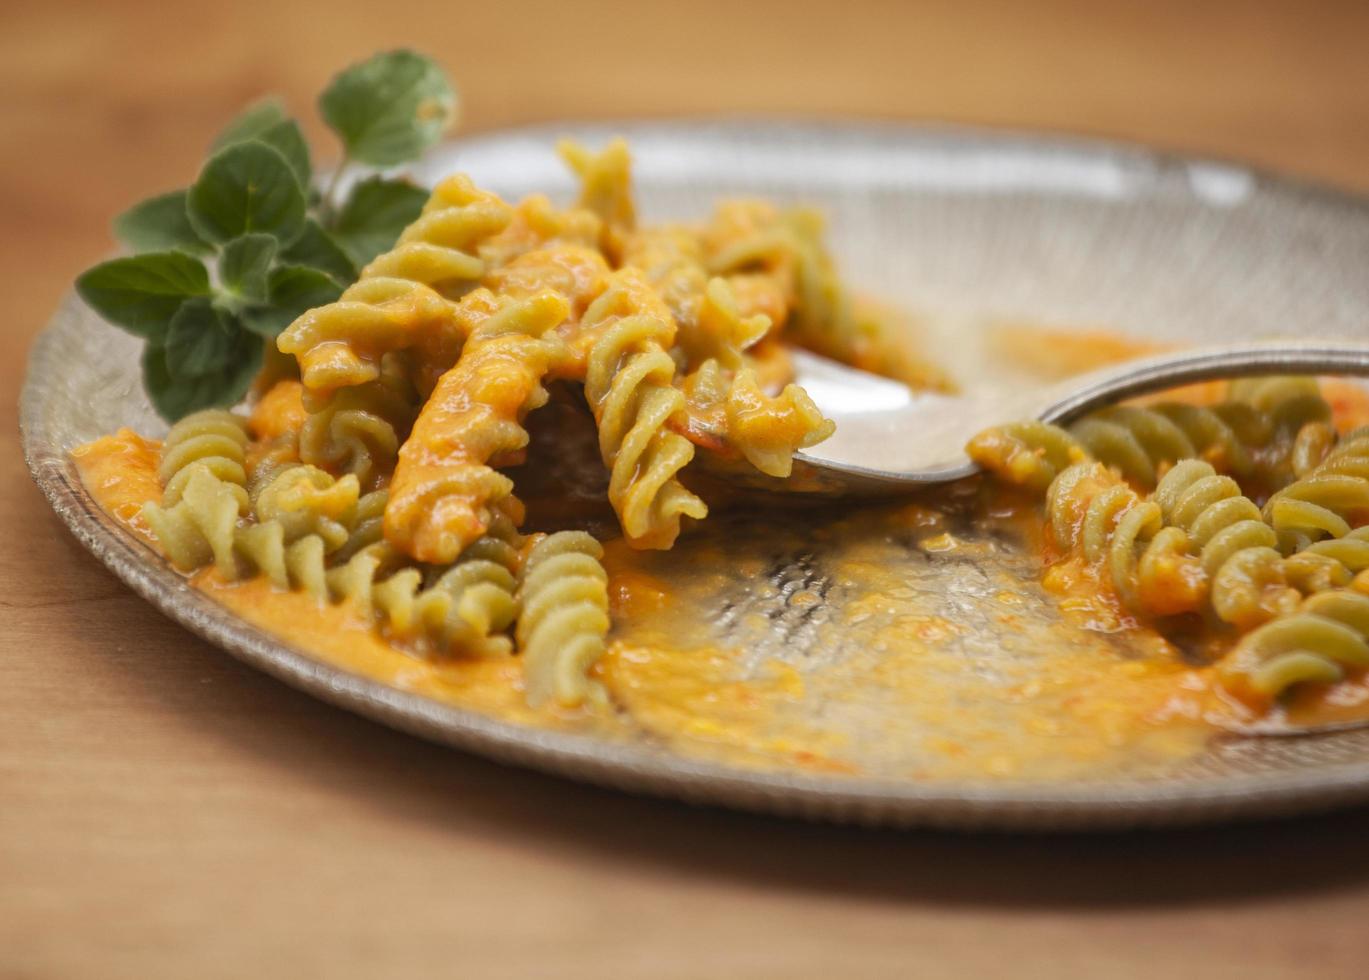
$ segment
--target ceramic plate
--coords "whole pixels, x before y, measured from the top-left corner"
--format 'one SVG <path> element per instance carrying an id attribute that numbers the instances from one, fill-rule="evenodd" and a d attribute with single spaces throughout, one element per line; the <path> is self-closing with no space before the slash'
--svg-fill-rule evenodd
<path id="1" fill-rule="evenodd" d="M 846 275 L 858 289 L 900 304 L 955 332 L 956 342 L 938 351 L 965 383 L 976 384 L 977 325 L 1001 319 L 1105 327 L 1157 341 L 1198 342 L 1302 335 L 1369 338 L 1369 201 L 1273 177 L 1230 163 L 1184 159 L 1120 145 L 959 130 L 868 124 L 729 120 L 544 127 L 473 138 L 446 145 L 418 170 L 427 182 L 458 168 L 510 199 L 537 189 L 568 196 L 572 185 L 550 147 L 568 133 L 591 143 L 624 133 L 634 149 L 642 210 L 654 220 L 704 214 L 718 196 L 755 195 L 821 204 L 832 217 L 831 242 Z M 227 613 L 99 511 L 81 486 L 67 450 L 125 423 L 149 435 L 164 431 L 144 399 L 138 382 L 137 341 L 102 322 L 74 297 L 67 300 L 35 345 L 22 398 L 23 437 L 30 468 L 53 507 L 86 547 L 159 610 L 241 659 L 313 695 L 406 731 L 504 761 L 620 788 L 773 813 L 862 823 L 1017 829 L 1105 828 L 1182 823 L 1300 812 L 1369 799 L 1369 730 L 1291 739 L 1226 741 L 1181 770 L 1156 777 L 1043 783 L 923 782 L 735 769 L 678 756 L 648 741 L 625 743 L 522 727 L 422 698 L 320 663 Z"/>

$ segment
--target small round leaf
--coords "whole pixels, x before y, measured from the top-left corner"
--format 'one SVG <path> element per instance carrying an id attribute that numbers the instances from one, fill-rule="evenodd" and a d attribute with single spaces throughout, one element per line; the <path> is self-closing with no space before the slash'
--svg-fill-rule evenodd
<path id="1" fill-rule="evenodd" d="M 271 234 L 284 244 L 298 237 L 304 226 L 306 207 L 305 194 L 290 165 L 279 150 L 256 139 L 228 146 L 210 159 L 189 192 L 187 212 L 191 224 L 199 235 L 207 241 L 220 245 L 246 234 L 261 232 Z"/>

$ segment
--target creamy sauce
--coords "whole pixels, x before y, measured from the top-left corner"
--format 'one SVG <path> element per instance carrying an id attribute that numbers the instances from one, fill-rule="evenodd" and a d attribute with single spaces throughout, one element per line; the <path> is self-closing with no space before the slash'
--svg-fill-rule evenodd
<path id="1" fill-rule="evenodd" d="M 723 512 L 668 553 L 636 552 L 617 539 L 606 546 L 615 626 L 610 649 L 599 669 L 617 712 L 527 708 L 518 659 L 429 661 L 391 642 L 353 609 L 274 589 L 263 580 L 229 583 L 207 569 L 190 580 L 238 615 L 325 662 L 410 692 L 515 722 L 621 738 L 649 736 L 680 752 L 739 765 L 924 778 L 984 777 L 1049 778 L 1169 767 L 1200 752 L 1208 733 L 1205 672 L 1184 666 L 1164 642 L 1128 645 L 1064 622 L 1039 586 L 1033 520 L 1022 506 L 983 507 L 988 497 L 979 490 L 946 509 L 927 502 L 820 516 L 809 510 L 762 520 L 757 514 Z M 75 453 L 87 486 L 101 506 L 145 540 L 152 541 L 138 514 L 143 502 L 159 499 L 157 443 L 123 430 Z M 559 522 L 569 517 L 560 499 L 550 511 Z M 948 608 L 938 583 L 955 599 Z"/>
<path id="2" fill-rule="evenodd" d="M 829 503 L 816 508 L 770 499 L 763 510 L 747 510 L 744 501 L 713 497 L 711 518 L 667 552 L 639 552 L 612 538 L 613 516 L 605 506 L 591 419 L 567 402 L 556 402 L 532 417 L 533 456 L 554 462 L 509 470 L 529 508 L 529 529 L 581 525 L 605 537 L 614 627 L 609 651 L 595 670 L 611 694 L 614 712 L 527 707 L 518 658 L 428 660 L 389 640 L 357 610 L 274 589 L 263 580 L 231 583 L 203 570 L 190 580 L 230 610 L 325 663 L 425 697 L 522 724 L 663 744 L 675 752 L 740 766 L 932 780 L 1101 778 L 1173 771 L 1201 757 L 1213 734 L 1235 725 L 1351 721 L 1369 716 L 1369 684 L 1360 679 L 1324 692 L 1304 692 L 1263 718 L 1217 692 L 1207 663 L 1218 649 L 1164 637 L 1130 619 L 1084 570 L 1053 561 L 1043 542 L 1039 504 L 971 479 L 911 502 L 863 508 Z M 140 507 L 159 498 L 160 444 L 125 429 L 73 452 L 88 490 L 108 513 L 155 548 Z M 295 416 L 297 400 L 287 394 L 256 412 L 253 429 L 264 446 Z M 1333 384 L 1327 391 L 1344 425 L 1369 420 L 1363 393 Z"/>

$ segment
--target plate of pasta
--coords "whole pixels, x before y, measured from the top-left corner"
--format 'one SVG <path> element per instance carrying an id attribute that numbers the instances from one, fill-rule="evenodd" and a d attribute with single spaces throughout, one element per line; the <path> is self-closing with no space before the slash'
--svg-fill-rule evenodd
<path id="1" fill-rule="evenodd" d="M 317 286 L 284 318 L 185 289 L 165 334 L 121 321 L 108 268 L 68 299 L 35 345 L 21 405 L 25 446 L 36 480 L 77 538 L 153 606 L 252 665 L 326 700 L 412 733 L 512 763 L 625 789 L 782 814 L 877 824 L 1018 828 L 1154 825 L 1295 812 L 1369 799 L 1369 572 L 1368 395 L 1344 379 L 1283 378 L 1193 387 L 1097 413 L 1066 428 L 1008 424 L 975 440 L 982 475 L 904 498 L 855 502 L 814 492 L 765 497 L 742 489 L 747 474 L 788 478 L 794 456 L 832 433 L 819 403 L 794 383 L 790 351 L 803 348 L 918 388 L 949 392 L 1054 378 L 1184 344 L 1294 335 L 1365 338 L 1369 321 L 1369 203 L 1238 166 L 1098 142 L 871 123 L 730 119 L 537 127 L 443 142 L 409 169 L 417 214 L 328 283 L 284 261 L 311 226 L 278 233 L 263 216 L 225 231 L 191 209 L 193 229 L 219 260 L 206 288 L 274 298 Z M 225 404 L 145 391 L 156 371 L 192 371 L 230 314 L 257 346 L 223 356 L 246 393 Z M 194 250 L 161 249 L 165 269 Z"/>

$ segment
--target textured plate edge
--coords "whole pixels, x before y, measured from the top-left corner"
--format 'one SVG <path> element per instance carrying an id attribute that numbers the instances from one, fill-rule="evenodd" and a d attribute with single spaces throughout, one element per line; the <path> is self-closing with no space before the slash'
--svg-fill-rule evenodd
<path id="1" fill-rule="evenodd" d="M 502 762 L 625 791 L 768 814 L 861 825 L 1007 831 L 1114 830 L 1213 823 L 1325 811 L 1369 800 L 1369 762 L 1319 767 L 1310 773 L 1224 777 L 1170 785 L 1083 783 L 1059 786 L 1014 783 L 920 783 L 738 769 L 578 734 L 531 728 L 437 702 L 322 663 L 242 620 L 194 588 L 139 541 L 104 515 L 76 478 L 73 464 L 41 431 L 46 395 L 36 380 L 56 370 L 51 352 L 62 312 L 80 301 L 68 294 L 54 319 L 32 344 L 20 398 L 20 441 L 33 479 L 74 537 L 129 587 L 165 615 L 249 665 L 322 700 L 409 733 Z M 1212 163 L 1235 166 L 1284 191 L 1317 195 L 1369 211 L 1369 200 L 1325 185 L 1278 176 L 1236 162 L 1180 155 L 1115 141 L 955 126 L 728 116 L 586 122 L 593 127 L 739 126 L 821 130 L 826 124 L 890 135 L 901 133 L 932 139 L 952 135 L 988 146 L 1021 143 L 1065 153 L 1121 153 L 1165 167 Z M 575 130 L 577 124 L 560 122 L 474 135 L 473 141 Z"/>

